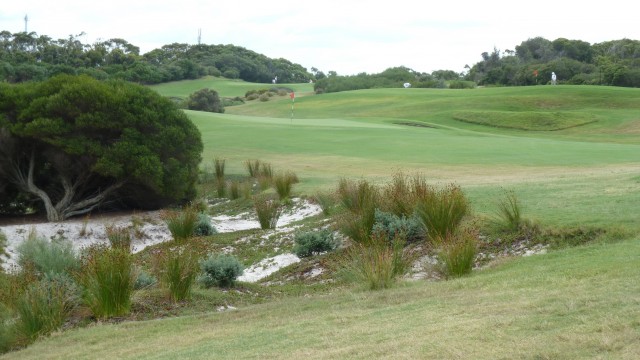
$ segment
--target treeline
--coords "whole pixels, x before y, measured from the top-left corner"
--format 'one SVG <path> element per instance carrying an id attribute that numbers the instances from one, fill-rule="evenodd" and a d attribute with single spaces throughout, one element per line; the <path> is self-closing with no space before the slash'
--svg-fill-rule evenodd
<path id="1" fill-rule="evenodd" d="M 373 74 L 362 73 L 350 76 L 341 76 L 334 72 L 329 72 L 328 77 L 321 73 L 314 74 L 318 80 L 314 85 L 314 89 L 316 93 L 325 93 L 363 89 L 404 87 L 405 83 L 409 83 L 411 87 L 428 88 L 460 88 L 473 87 L 474 84 L 463 80 L 462 75 L 450 70 L 440 70 L 430 73 L 421 73 L 406 67 L 401 66 L 387 69 L 381 73 Z"/>
<path id="2" fill-rule="evenodd" d="M 34 32 L 11 33 L 7 31 L 0 31 L 0 81 L 15 83 L 27 81 L 41 81 L 58 74 L 80 75 L 85 74 L 98 79 L 120 79 L 145 84 L 151 84 L 188 79 L 195 79 L 207 75 L 220 76 L 252 82 L 271 83 L 276 76 L 279 83 L 307 82 L 315 77 L 299 64 L 295 64 L 285 59 L 272 59 L 247 49 L 232 45 L 208 45 L 170 44 L 141 55 L 139 48 L 123 39 L 112 39 L 84 45 L 80 40 L 83 34 L 55 40 L 45 35 L 38 35 Z"/>
<path id="3" fill-rule="evenodd" d="M 561 38 L 551 41 L 541 37 L 536 37 L 523 42 L 512 50 L 506 50 L 502 52 L 495 48 L 491 53 L 486 52 L 482 54 L 482 60 L 470 68 L 465 78 L 473 81 L 480 85 L 497 85 L 516 86 L 542 84 L 547 84 L 551 78 L 551 73 L 555 72 L 560 83 L 568 84 L 607 85 L 629 87 L 640 87 L 640 41 L 627 39 L 617 40 L 593 44 L 584 41 Z"/>

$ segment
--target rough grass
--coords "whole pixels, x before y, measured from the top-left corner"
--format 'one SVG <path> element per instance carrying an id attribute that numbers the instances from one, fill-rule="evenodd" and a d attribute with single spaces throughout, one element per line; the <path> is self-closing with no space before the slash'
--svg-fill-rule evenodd
<path id="1" fill-rule="evenodd" d="M 555 131 L 567 129 L 592 123 L 598 120 L 591 114 L 579 112 L 552 112 L 530 111 L 512 112 L 500 111 L 485 111 L 483 112 L 471 111 L 465 112 L 457 112 L 452 115 L 454 119 L 459 121 L 493 127 L 514 129 L 532 131 Z"/>
<path id="2" fill-rule="evenodd" d="M 7 359 L 40 358 L 44 352 L 50 358 L 209 358 L 213 353 L 218 358 L 471 358 L 478 359 L 513 358 L 608 358 L 634 359 L 640 351 L 640 313 L 637 296 L 640 291 L 640 283 L 629 280 L 640 277 L 639 257 L 640 237 L 633 240 L 607 245 L 595 245 L 515 260 L 466 278 L 438 283 L 415 282 L 379 292 L 340 291 L 332 295 L 295 298 L 245 308 L 232 312 L 140 322 L 97 326 L 67 332 L 42 341 L 22 351 L 5 355 Z"/>

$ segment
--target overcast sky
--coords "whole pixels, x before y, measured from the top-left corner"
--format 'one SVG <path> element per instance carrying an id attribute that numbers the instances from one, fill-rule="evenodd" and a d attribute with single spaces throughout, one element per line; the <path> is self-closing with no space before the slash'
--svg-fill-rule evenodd
<path id="1" fill-rule="evenodd" d="M 315 67 L 325 72 L 333 70 L 342 75 L 380 72 L 389 67 L 406 66 L 420 72 L 429 72 L 441 69 L 463 71 L 465 64 L 472 65 L 480 61 L 482 52 L 491 52 L 495 47 L 501 50 L 513 49 L 523 41 L 538 36 L 551 40 L 561 37 L 594 43 L 625 38 L 640 40 L 640 27 L 637 23 L 638 11 L 633 1 L 578 2 L 537 0 L 532 2 L 483 0 L 469 1 L 446 0 L 437 2 L 427 1 L 390 0 L 353 1 L 349 0 L 289 1 L 241 0 L 233 1 L 207 0 L 156 1 L 140 0 L 89 1 L 83 0 L 4 0 L 0 9 L 0 30 L 15 32 L 24 31 L 24 16 L 28 15 L 28 30 L 57 39 L 83 33 L 82 43 L 92 43 L 99 39 L 122 38 L 139 47 L 143 53 L 173 42 L 197 44 L 199 28 L 203 44 L 231 44 L 244 47 L 272 58 L 284 58 L 308 68 Z"/>

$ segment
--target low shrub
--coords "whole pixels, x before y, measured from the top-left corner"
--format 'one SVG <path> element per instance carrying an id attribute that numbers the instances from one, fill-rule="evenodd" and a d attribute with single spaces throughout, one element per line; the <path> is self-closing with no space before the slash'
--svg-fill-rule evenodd
<path id="1" fill-rule="evenodd" d="M 197 221 L 194 229 L 193 236 L 209 236 L 217 233 L 217 230 L 213 227 L 211 223 L 211 218 L 207 214 L 203 213 L 199 213 L 197 217 Z"/>
<path id="2" fill-rule="evenodd" d="M 233 285 L 237 277 L 241 275 L 244 269 L 243 265 L 234 256 L 221 254 L 222 255 L 213 255 L 206 259 L 199 262 L 202 275 L 198 277 L 198 281 L 204 288 L 210 288 L 215 286 L 222 287 L 229 287 Z"/>
<path id="3" fill-rule="evenodd" d="M 80 262 L 74 250 L 71 242 L 61 237 L 57 237 L 51 241 L 38 236 L 33 231 L 27 239 L 16 248 L 18 253 L 17 262 L 23 269 L 33 269 L 38 273 L 38 277 L 47 274 L 70 274 L 79 268 Z"/>
<path id="4" fill-rule="evenodd" d="M 470 273 L 473 267 L 474 261 L 477 251 L 477 241 L 475 235 L 469 232 L 461 232 L 460 234 L 454 235 L 447 235 L 447 237 L 441 244 L 441 248 L 438 256 L 443 264 L 443 272 L 445 276 L 450 278 L 459 277 Z"/>
<path id="5" fill-rule="evenodd" d="M 390 245 L 385 235 L 373 234 L 371 240 L 366 244 L 355 244 L 347 250 L 346 260 L 346 271 L 358 281 L 366 284 L 367 288 L 371 290 L 377 290 L 391 287 L 395 283 L 396 279 L 405 273 L 409 263 L 403 252 L 404 244 L 404 240 L 401 234 L 395 237 Z"/>
<path id="6" fill-rule="evenodd" d="M 258 99 L 262 102 L 264 102 L 269 101 L 270 97 L 269 93 L 265 93 L 261 95 L 260 95 Z"/>
<path id="7" fill-rule="evenodd" d="M 106 318 L 126 315 L 130 312 L 131 300 L 135 278 L 130 251 L 120 248 L 108 248 L 97 244 L 88 249 L 83 259 L 83 264 L 80 281 L 85 290 L 83 296 L 84 301 L 96 318 Z"/>
<path id="8" fill-rule="evenodd" d="M 105 231 L 111 247 L 116 248 L 121 248 L 130 251 L 131 247 L 131 235 L 129 229 L 125 228 L 116 227 L 115 225 L 105 225 Z"/>
<path id="9" fill-rule="evenodd" d="M 296 234 L 295 239 L 296 244 L 293 251 L 298 257 L 303 258 L 312 256 L 312 255 L 335 250 L 340 244 L 334 237 L 333 232 L 327 229 L 319 231 L 302 233 Z"/>
<path id="10" fill-rule="evenodd" d="M 469 206 L 468 201 L 462 190 L 458 186 L 450 185 L 441 189 L 433 189 L 423 194 L 417 207 L 417 214 L 425 228 L 428 237 L 433 241 L 446 238 L 449 235 L 454 235 L 463 218 L 469 213 Z"/>
<path id="11" fill-rule="evenodd" d="M 156 285 L 158 281 L 157 280 L 154 276 L 143 270 L 138 270 L 136 279 L 134 283 L 134 289 L 137 290 L 146 289 L 152 287 Z"/>
<path id="12" fill-rule="evenodd" d="M 40 336 L 46 335 L 61 327 L 70 314 L 76 307 L 79 303 L 79 291 L 76 285 L 67 275 L 57 274 L 46 274 L 42 280 L 31 285 L 16 303 L 16 311 L 19 316 L 15 326 L 16 333 L 25 343 L 30 343 Z"/>
<path id="13" fill-rule="evenodd" d="M 424 227 L 416 215 L 412 215 L 409 217 L 401 216 L 391 213 L 381 211 L 376 209 L 375 212 L 375 222 L 372 228 L 372 232 L 385 235 L 390 242 L 396 234 L 404 233 L 407 242 L 414 242 L 422 240 L 425 238 L 425 234 Z"/>
<path id="14" fill-rule="evenodd" d="M 275 229 L 281 212 L 280 202 L 267 196 L 254 196 L 254 205 L 257 215 L 260 224 L 262 229 Z"/>
<path id="15" fill-rule="evenodd" d="M 259 95 L 257 93 L 253 93 L 251 94 L 246 96 L 246 100 L 249 101 L 255 100 L 259 98 Z"/>
<path id="16" fill-rule="evenodd" d="M 162 273 L 160 277 L 164 285 L 168 290 L 170 298 L 175 302 L 186 300 L 191 297 L 191 288 L 197 274 L 197 264 L 195 255 L 190 252 L 191 251 L 170 251 L 162 255 L 161 264 L 162 262 Z"/>
<path id="17" fill-rule="evenodd" d="M 188 206 L 181 211 L 173 211 L 171 210 L 163 212 L 162 217 L 166 223 L 171 234 L 174 240 L 179 243 L 184 242 L 192 236 L 194 232 L 198 218 L 197 212 Z"/>

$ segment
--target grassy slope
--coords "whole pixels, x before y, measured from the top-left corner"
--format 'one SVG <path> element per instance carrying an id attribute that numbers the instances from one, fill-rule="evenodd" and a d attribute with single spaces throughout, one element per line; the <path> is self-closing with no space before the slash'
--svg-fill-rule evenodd
<path id="1" fill-rule="evenodd" d="M 172 97 L 185 98 L 195 91 L 205 88 L 210 88 L 216 90 L 220 96 L 229 97 L 244 96 L 247 91 L 258 89 L 269 88 L 273 86 L 272 84 L 261 84 L 251 83 L 240 80 L 234 80 L 222 78 L 218 78 L 209 76 L 200 79 L 179 81 L 149 86 L 162 95 Z M 309 92 L 313 91 L 313 84 L 277 84 L 277 86 L 287 87 L 292 89 L 297 92 Z"/>
<path id="2" fill-rule="evenodd" d="M 292 298 L 230 312 L 112 325 L 99 325 L 55 335 L 22 351 L 8 354 L 7 359 L 62 358 L 322 358 L 387 358 L 562 359 L 595 358 L 635 359 L 640 353 L 640 282 L 634 280 L 640 278 L 640 238 L 613 244 L 599 244 L 515 260 L 459 280 L 435 283 L 414 282 L 394 289 L 377 292 L 342 291 L 324 296 Z"/>

